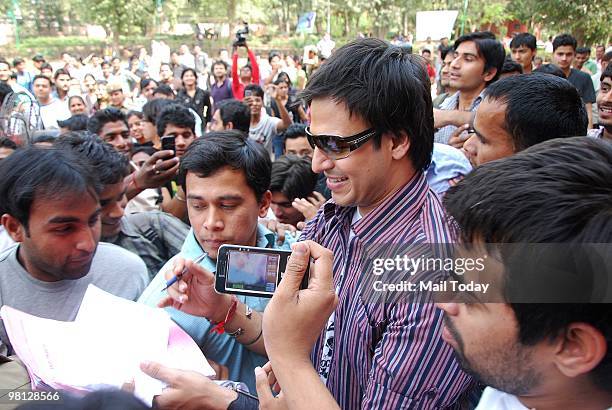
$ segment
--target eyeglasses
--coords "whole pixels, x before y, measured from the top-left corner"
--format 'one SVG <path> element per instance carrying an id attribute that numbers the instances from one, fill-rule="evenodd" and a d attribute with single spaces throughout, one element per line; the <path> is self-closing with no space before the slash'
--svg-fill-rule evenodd
<path id="1" fill-rule="evenodd" d="M 378 133 L 375 129 L 371 128 L 354 135 L 346 137 L 335 135 L 316 135 L 312 134 L 308 126 L 305 131 L 309 144 L 313 149 L 316 147 L 320 149 L 332 160 L 347 158 L 350 154 L 352 152 L 360 147 L 373 137 L 377 135 Z"/>

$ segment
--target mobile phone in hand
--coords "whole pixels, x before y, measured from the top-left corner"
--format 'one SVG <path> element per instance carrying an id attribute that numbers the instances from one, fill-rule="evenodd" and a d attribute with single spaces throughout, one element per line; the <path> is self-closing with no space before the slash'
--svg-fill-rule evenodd
<path id="1" fill-rule="evenodd" d="M 175 138 L 175 136 L 169 135 L 167 136 L 163 136 L 161 139 L 161 146 L 162 150 L 172 150 L 174 156 L 176 155 Z"/>
<path id="2" fill-rule="evenodd" d="M 291 251 L 287 250 L 231 245 L 223 245 L 219 248 L 217 260 L 217 268 L 215 274 L 215 290 L 219 293 L 235 294 L 268 298 L 272 297 L 284 274 Z M 309 280 L 309 268 L 308 266 L 299 289 L 307 289 Z"/>

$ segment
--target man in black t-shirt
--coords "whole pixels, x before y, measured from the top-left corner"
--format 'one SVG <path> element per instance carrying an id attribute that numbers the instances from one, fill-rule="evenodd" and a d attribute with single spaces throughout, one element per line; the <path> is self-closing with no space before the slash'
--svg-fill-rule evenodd
<path id="1" fill-rule="evenodd" d="M 571 67 L 575 54 L 577 46 L 577 42 L 575 38 L 569 34 L 562 34 L 554 38 L 553 43 L 553 62 L 560 67 L 568 81 L 577 88 L 585 106 L 589 119 L 588 129 L 593 128 L 592 111 L 592 105 L 596 100 L 595 90 L 590 76 L 587 74 Z"/>

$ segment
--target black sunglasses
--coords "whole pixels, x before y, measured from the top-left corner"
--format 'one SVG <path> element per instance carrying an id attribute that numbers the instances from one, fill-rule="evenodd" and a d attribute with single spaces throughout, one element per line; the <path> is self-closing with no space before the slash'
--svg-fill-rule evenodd
<path id="1" fill-rule="evenodd" d="M 312 134 L 308 126 L 305 131 L 309 144 L 313 149 L 316 147 L 320 149 L 331 159 L 342 159 L 348 157 L 350 153 L 365 144 L 370 139 L 378 134 L 376 130 L 372 128 L 366 130 L 360 133 L 347 137 L 336 135 L 318 135 Z"/>

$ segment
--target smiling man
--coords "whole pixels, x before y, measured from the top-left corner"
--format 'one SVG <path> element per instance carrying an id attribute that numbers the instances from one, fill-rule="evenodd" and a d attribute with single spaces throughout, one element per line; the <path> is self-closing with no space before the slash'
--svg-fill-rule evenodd
<path id="1" fill-rule="evenodd" d="M 589 135 L 595 137 L 604 139 L 612 142 L 612 65 L 608 64 L 600 78 L 600 88 L 598 93 L 596 102 L 597 102 L 599 121 L 600 128 L 595 130 L 590 130 Z"/>
<path id="2" fill-rule="evenodd" d="M 512 155 L 531 146 L 553 138 L 579 136 L 586 135 L 588 119 L 578 92 L 567 80 L 550 75 L 536 73 L 514 76 L 500 80 L 486 89 L 483 95 L 484 99 L 476 111 L 473 123 L 473 133 L 463 145 L 463 150 L 474 167 L 484 163 Z"/>
<path id="3" fill-rule="evenodd" d="M 612 311 L 607 299 L 591 299 L 599 290 L 597 279 L 604 279 L 609 291 L 610 269 L 610 244 L 612 240 L 612 219 L 610 215 L 610 199 L 612 195 L 612 144 L 589 138 L 552 139 L 509 158 L 479 167 L 445 195 L 445 206 L 461 227 L 463 247 L 488 254 L 483 271 L 466 273 L 464 280 L 494 281 L 499 293 L 495 299 L 470 296 L 469 303 L 463 303 L 466 299 L 438 304 L 445 313 L 444 339 L 452 346 L 465 369 L 487 386 L 477 409 L 539 410 L 560 409 L 608 409 L 612 404 Z M 570 249 L 588 249 L 589 264 L 575 259 L 549 277 L 542 258 L 523 258 L 520 268 L 511 257 L 505 244 L 529 244 L 530 249 L 551 249 L 550 245 L 563 249 L 562 244 L 571 244 Z M 538 293 L 532 285 L 539 279 L 544 279 Z M 591 258 L 598 251 L 608 260 Z M 566 293 L 560 283 L 562 277 L 570 291 Z M 575 295 L 587 296 L 576 304 Z"/>
<path id="4" fill-rule="evenodd" d="M 130 135 L 127 119 L 124 113 L 118 109 L 110 107 L 97 111 L 89 120 L 87 126 L 87 130 L 92 133 L 98 135 L 101 139 L 110 144 L 119 152 L 130 158 L 133 145 Z"/>
<path id="5" fill-rule="evenodd" d="M 66 321 L 74 320 L 88 285 L 92 284 L 114 295 L 133 300 L 137 298 L 144 288 L 147 278 L 146 267 L 139 257 L 112 244 L 99 243 L 101 226 L 100 222 L 102 211 L 99 201 L 100 186 L 93 169 L 78 156 L 62 150 L 50 148 L 25 148 L 0 161 L 0 216 L 2 225 L 17 244 L 2 254 L 0 258 L 0 305 L 7 305 L 33 315 L 51 319 Z M 9 344 L 4 327 L 0 325 L 0 352 Z"/>
<path id="6" fill-rule="evenodd" d="M 435 126 L 438 130 L 435 135 L 435 142 L 447 144 L 453 132 L 459 126 L 469 123 L 471 116 L 482 100 L 483 89 L 498 79 L 504 62 L 505 52 L 502 44 L 489 32 L 476 32 L 459 37 L 456 41 L 454 47 L 454 58 L 450 66 L 449 85 L 458 92 L 444 100 L 439 109 L 434 110 L 434 116 Z"/>

